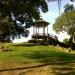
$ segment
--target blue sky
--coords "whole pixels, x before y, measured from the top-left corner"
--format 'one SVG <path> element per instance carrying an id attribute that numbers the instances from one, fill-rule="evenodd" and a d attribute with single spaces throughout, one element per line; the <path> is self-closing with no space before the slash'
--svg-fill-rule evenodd
<path id="1" fill-rule="evenodd" d="M 59 15 L 59 11 L 57 2 L 50 2 L 49 1 L 48 6 L 49 11 L 46 13 L 42 13 L 41 11 L 41 14 L 40 14 L 43 19 L 44 20 L 50 23 L 48 27 L 48 30 L 49 34 L 56 35 L 58 37 L 59 41 L 63 41 L 64 38 L 68 38 L 70 37 L 66 34 L 68 33 L 64 33 L 56 34 L 55 31 L 54 32 L 52 27 L 56 19 Z M 17 43 L 20 42 L 27 42 L 30 38 L 31 40 L 31 36 L 33 33 L 33 27 L 32 27 L 28 30 L 30 30 L 30 35 L 26 38 L 22 37 L 21 39 L 16 39 L 13 41 L 14 43 L 17 42 Z M 64 11 L 64 7 L 67 3 L 74 4 L 75 7 L 75 2 L 73 3 L 69 1 L 71 0 L 62 0 L 61 3 L 61 8 L 60 13 L 62 14 Z"/>

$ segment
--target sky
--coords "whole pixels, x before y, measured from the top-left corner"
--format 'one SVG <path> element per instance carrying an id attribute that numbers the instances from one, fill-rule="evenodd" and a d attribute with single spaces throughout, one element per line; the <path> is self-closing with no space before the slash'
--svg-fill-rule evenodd
<path id="1" fill-rule="evenodd" d="M 52 27 L 55 22 L 56 19 L 59 15 L 58 3 L 56 2 L 48 2 L 48 7 L 49 11 L 46 13 L 40 12 L 41 19 L 42 18 L 44 18 L 42 19 L 48 22 L 49 22 L 48 29 L 48 33 L 54 35 L 55 35 L 59 38 L 57 39 L 62 42 L 63 40 L 63 39 L 71 37 L 69 35 L 68 36 L 66 32 L 62 33 L 61 31 L 60 34 L 55 33 L 55 32 Z M 31 35 L 33 34 L 33 28 L 32 26 L 29 30 L 30 32 L 29 36 L 27 38 L 23 37 L 22 37 L 19 39 L 14 39 L 13 42 L 14 43 L 26 42 L 31 39 Z M 64 7 L 67 3 L 72 4 L 75 6 L 75 2 L 71 2 L 70 0 L 62 0 L 61 3 L 60 16 L 64 11 Z"/>

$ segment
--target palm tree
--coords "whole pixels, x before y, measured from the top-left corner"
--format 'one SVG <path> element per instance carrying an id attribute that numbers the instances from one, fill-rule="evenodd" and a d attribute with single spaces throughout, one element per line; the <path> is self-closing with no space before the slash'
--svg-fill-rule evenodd
<path id="1" fill-rule="evenodd" d="M 63 7 L 65 8 L 64 12 L 66 12 L 74 10 L 74 8 L 73 4 L 69 5 L 71 4 L 67 4 Z"/>

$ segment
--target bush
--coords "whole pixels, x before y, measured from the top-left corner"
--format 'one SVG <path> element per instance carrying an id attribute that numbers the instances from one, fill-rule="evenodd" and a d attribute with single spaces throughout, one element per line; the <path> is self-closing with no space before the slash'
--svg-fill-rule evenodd
<path id="1" fill-rule="evenodd" d="M 37 41 L 36 39 L 31 39 L 33 40 L 29 40 L 28 43 L 35 43 L 36 45 Z"/>

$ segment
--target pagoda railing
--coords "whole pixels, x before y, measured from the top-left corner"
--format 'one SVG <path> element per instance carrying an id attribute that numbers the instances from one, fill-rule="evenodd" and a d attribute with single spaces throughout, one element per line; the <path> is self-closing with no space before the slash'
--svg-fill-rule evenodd
<path id="1" fill-rule="evenodd" d="M 40 39 L 48 37 L 48 34 L 44 33 L 38 33 L 40 34 L 36 33 L 38 34 L 34 34 L 33 33 L 32 38 L 34 38 Z"/>
<path id="2" fill-rule="evenodd" d="M 39 36 L 37 35 L 43 36 L 47 36 L 49 34 L 43 33 L 35 33 L 37 34 L 33 34 L 32 36 L 37 36 L 35 35 Z"/>

